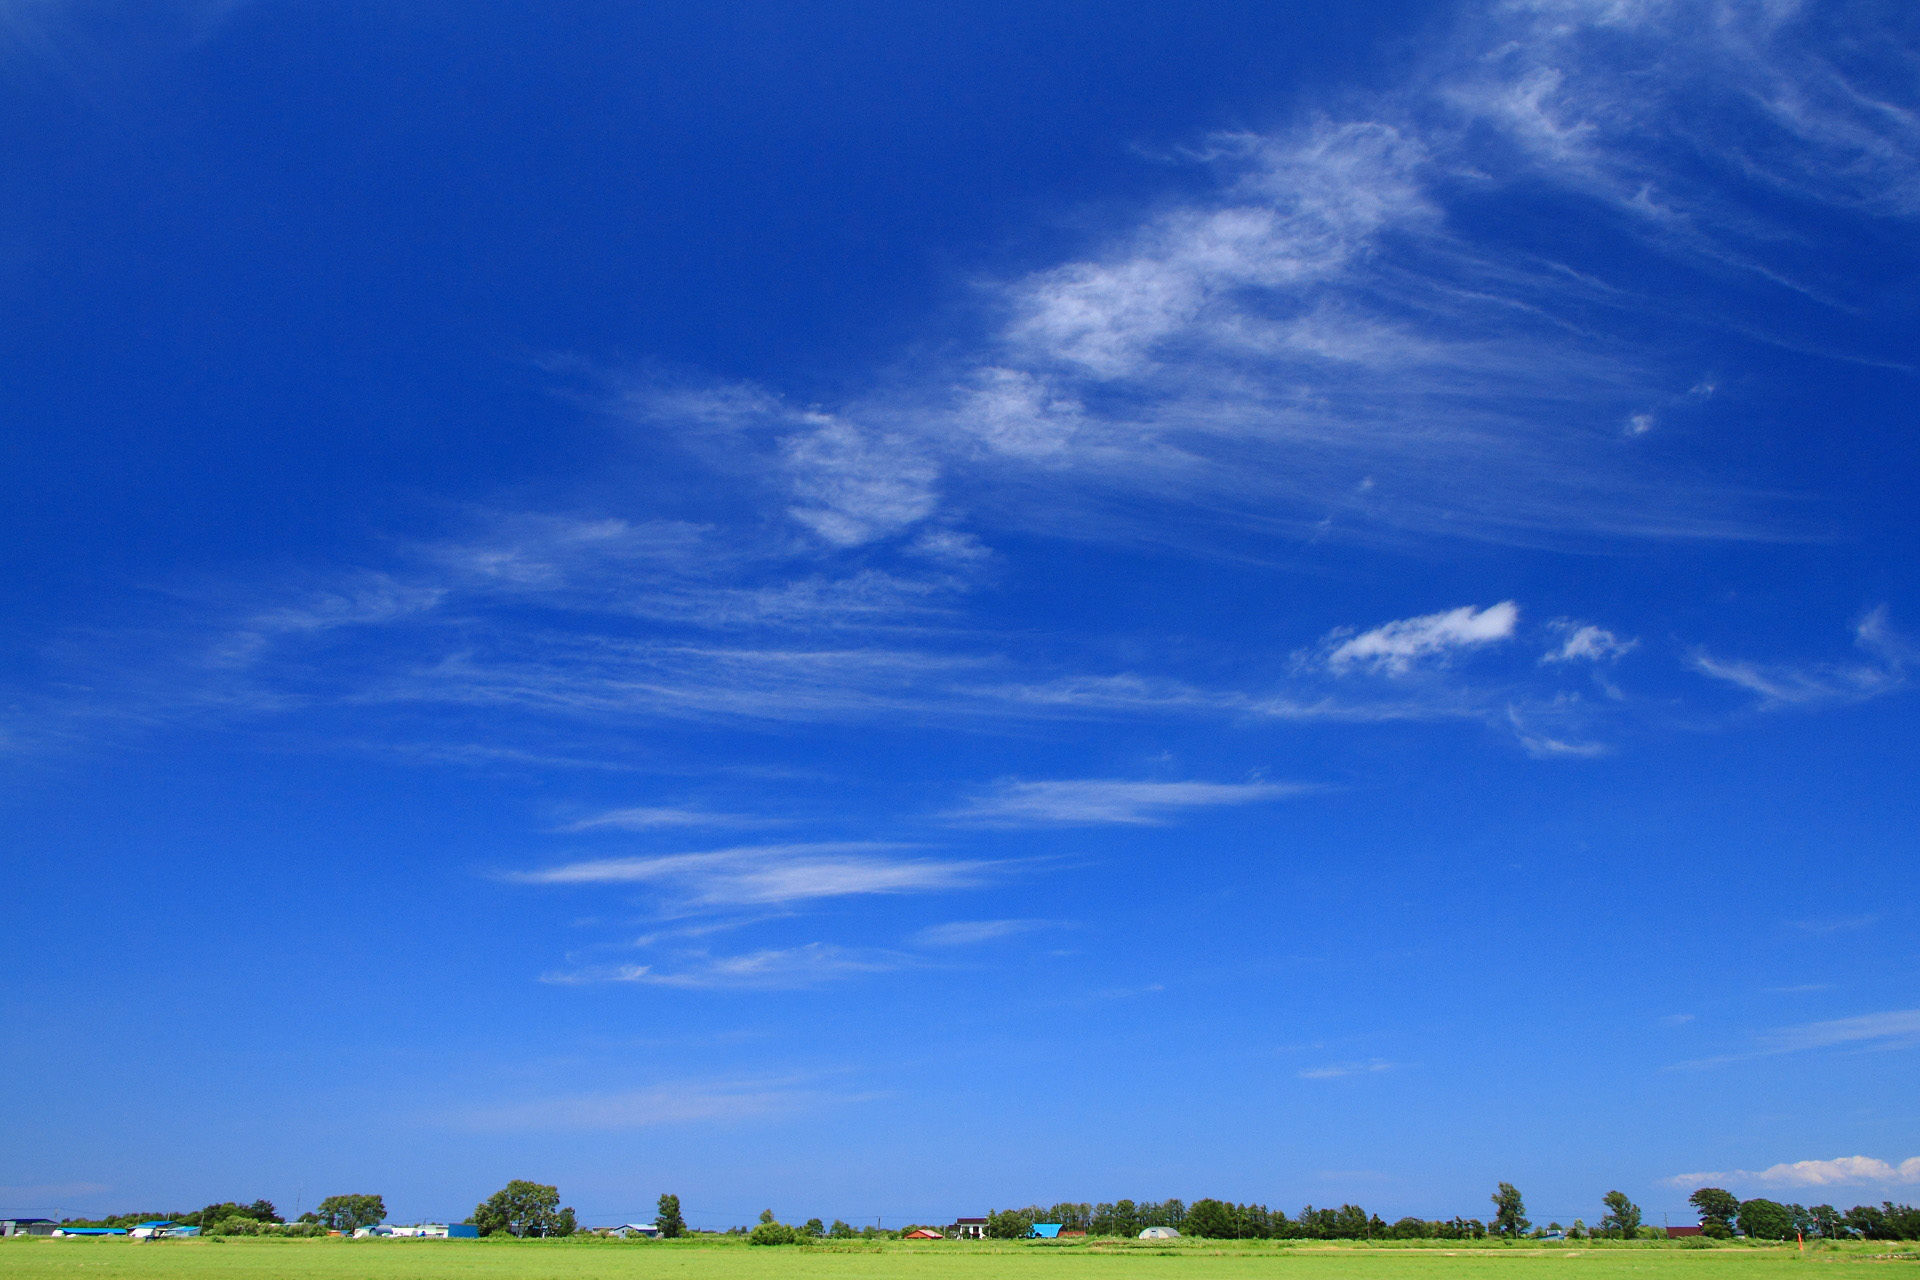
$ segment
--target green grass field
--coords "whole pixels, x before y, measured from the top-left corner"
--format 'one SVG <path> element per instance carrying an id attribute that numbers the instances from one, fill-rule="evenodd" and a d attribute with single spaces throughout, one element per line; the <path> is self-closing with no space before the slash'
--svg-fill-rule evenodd
<path id="1" fill-rule="evenodd" d="M 1556 1246 L 1538 1247 L 1377 1247 L 1244 1242 L 900 1243 L 753 1249 L 735 1241 L 619 1242 L 588 1240 L 537 1242 L 250 1240 L 144 1242 L 18 1238 L 0 1241 L 0 1277 L 10 1280 L 538 1280 L 998 1280 L 1354 1280 L 1778 1280 L 1817 1269 L 1834 1280 L 1836 1268 L 1868 1280 L 1861 1268 L 1911 1270 L 1920 1254 L 1913 1245 L 1850 1245 L 1808 1249 L 1732 1247 L 1708 1249 Z"/>

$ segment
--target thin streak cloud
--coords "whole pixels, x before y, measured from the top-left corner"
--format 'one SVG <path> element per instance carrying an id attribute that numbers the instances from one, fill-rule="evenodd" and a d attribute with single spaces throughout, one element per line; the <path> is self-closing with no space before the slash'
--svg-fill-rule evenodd
<path id="1" fill-rule="evenodd" d="M 849 896 L 915 894 L 979 885 L 1006 866 L 1003 862 L 899 856 L 900 845 L 858 842 L 747 846 L 703 852 L 586 860 L 544 869 L 509 873 L 505 879 L 533 885 L 658 885 L 663 896 L 682 906 L 704 908 L 763 906 Z"/>
<path id="2" fill-rule="evenodd" d="M 1316 789 L 1306 784 L 1254 782 L 1243 783 L 1171 782 L 1084 779 L 1036 781 L 1008 780 L 942 816 L 957 822 L 989 826 L 1143 824 L 1164 823 L 1181 811 L 1262 803 L 1296 796 Z"/>

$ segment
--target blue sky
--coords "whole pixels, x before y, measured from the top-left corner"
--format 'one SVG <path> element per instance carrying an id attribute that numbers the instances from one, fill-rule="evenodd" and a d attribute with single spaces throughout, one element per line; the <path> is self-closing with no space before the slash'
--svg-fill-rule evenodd
<path id="1" fill-rule="evenodd" d="M 1695 1179 L 1809 1203 L 1911 1198 L 1920 1185 L 1914 925 L 1916 219 L 1920 212 L 1920 15 L 1895 1 L 1519 0 L 1496 4 L 451 5 L 7 0 L 0 7 L 4 445 L 5 995 L 0 1210 L 66 1212 L 379 1191 L 399 1218 L 457 1215 L 511 1177 L 555 1182 L 591 1223 L 640 1215 L 671 1189 L 697 1226 L 781 1216 L 930 1221 L 1031 1200 L 1199 1197 L 1481 1216 L 1497 1179 L 1520 1184 L 1537 1220 L 1596 1219 L 1613 1187 L 1678 1221 Z"/>

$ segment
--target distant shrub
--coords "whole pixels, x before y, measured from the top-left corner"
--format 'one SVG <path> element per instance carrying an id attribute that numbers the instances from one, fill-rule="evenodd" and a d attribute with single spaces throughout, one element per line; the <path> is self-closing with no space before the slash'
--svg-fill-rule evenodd
<path id="1" fill-rule="evenodd" d="M 748 1244 L 756 1246 L 791 1245 L 801 1238 L 792 1226 L 777 1222 L 763 1222 L 755 1226 L 748 1236 Z"/>

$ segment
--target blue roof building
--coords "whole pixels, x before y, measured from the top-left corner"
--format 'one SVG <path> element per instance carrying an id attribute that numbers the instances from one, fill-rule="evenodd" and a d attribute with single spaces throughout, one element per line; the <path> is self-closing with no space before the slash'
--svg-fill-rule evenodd
<path id="1" fill-rule="evenodd" d="M 1030 1229 L 1029 1238 L 1040 1238 L 1053 1239 L 1058 1238 L 1063 1224 L 1055 1223 L 1048 1224 L 1034 1224 Z"/>

